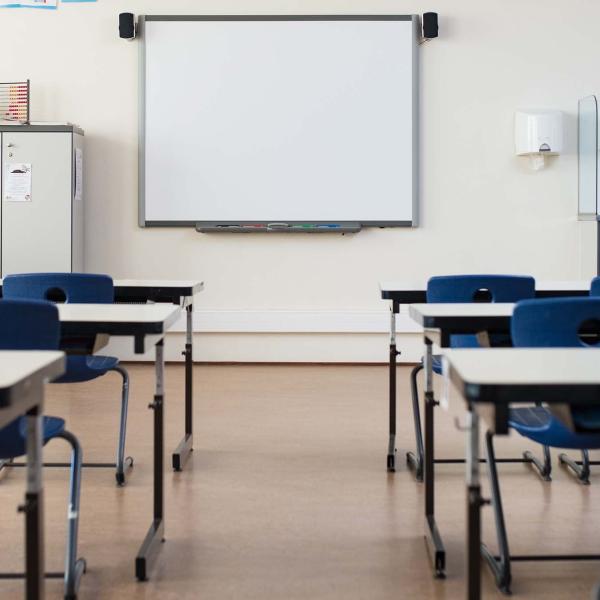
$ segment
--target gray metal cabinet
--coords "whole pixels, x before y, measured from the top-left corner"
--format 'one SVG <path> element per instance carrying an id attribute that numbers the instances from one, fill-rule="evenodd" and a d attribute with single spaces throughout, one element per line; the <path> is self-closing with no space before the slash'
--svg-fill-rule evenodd
<path id="1" fill-rule="evenodd" d="M 1 216 L 0 258 L 2 277 L 12 273 L 35 272 L 81 272 L 84 268 L 82 165 L 83 161 L 83 131 L 71 125 L 0 126 L 2 164 L 1 175 Z M 20 164 L 30 167 L 30 197 L 25 201 L 17 195 L 11 196 L 11 184 L 9 170 Z"/>

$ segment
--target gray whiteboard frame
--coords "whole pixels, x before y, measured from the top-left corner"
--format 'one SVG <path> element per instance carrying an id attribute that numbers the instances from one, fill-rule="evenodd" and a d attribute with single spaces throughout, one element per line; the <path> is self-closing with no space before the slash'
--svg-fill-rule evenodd
<path id="1" fill-rule="evenodd" d="M 419 149 L 419 61 L 420 19 L 418 15 L 363 14 L 339 15 L 318 14 L 296 15 L 282 15 L 139 15 L 137 34 L 140 39 L 139 52 L 139 123 L 138 146 L 138 223 L 140 227 L 195 227 L 199 221 L 147 221 L 145 214 L 145 149 L 146 137 L 145 133 L 146 119 L 146 57 L 145 22 L 150 21 L 413 21 L 413 74 L 412 89 L 413 95 L 412 110 L 413 134 L 412 173 L 412 221 L 358 221 L 362 227 L 416 227 L 419 223 L 418 203 L 419 195 L 419 171 L 418 167 Z M 284 219 L 272 219 L 268 222 L 284 222 L 291 225 L 305 223 L 309 220 L 291 221 Z M 236 221 L 241 225 L 258 223 L 256 221 Z M 222 223 L 225 221 L 202 221 L 206 223 Z M 314 220 L 315 224 L 331 222 Z"/>

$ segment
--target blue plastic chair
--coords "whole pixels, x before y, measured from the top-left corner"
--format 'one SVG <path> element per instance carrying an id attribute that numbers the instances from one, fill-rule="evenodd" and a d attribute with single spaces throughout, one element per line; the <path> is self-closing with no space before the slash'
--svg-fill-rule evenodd
<path id="1" fill-rule="evenodd" d="M 511 325 L 512 340 L 515 347 L 587 347 L 587 343 L 580 338 L 580 326 L 587 321 L 600 321 L 600 299 L 588 298 L 553 298 L 519 302 L 514 310 Z M 571 430 L 544 407 L 540 406 L 512 409 L 509 414 L 509 426 L 523 436 L 549 447 L 577 449 L 587 453 L 587 449 L 600 449 L 600 400 L 598 406 L 584 407 L 570 406 L 570 412 L 575 431 Z M 510 593 L 511 575 L 510 555 L 498 479 L 493 443 L 493 433 L 488 431 L 486 435 L 486 450 L 491 486 L 492 505 L 494 510 L 500 556 L 496 557 L 482 544 L 482 555 L 491 566 L 498 586 L 504 593 Z"/>
<path id="2" fill-rule="evenodd" d="M 70 273 L 10 274 L 3 281 L 3 296 L 8 299 L 28 299 L 47 300 L 55 302 L 108 304 L 114 302 L 114 288 L 112 278 L 105 275 Z M 131 467 L 134 460 L 130 457 L 125 458 L 125 449 L 129 385 L 128 372 L 120 365 L 117 357 L 93 355 L 94 336 L 63 339 L 60 346 L 68 353 L 66 373 L 53 383 L 87 382 L 103 375 L 110 371 L 119 373 L 123 381 L 122 386 L 120 424 L 116 463 L 88 463 L 84 466 L 97 466 L 116 467 L 115 477 L 118 485 L 125 485 L 125 461 Z"/>
<path id="3" fill-rule="evenodd" d="M 459 275 L 439 276 L 430 278 L 427 285 L 426 299 L 428 303 L 512 302 L 535 297 L 535 280 L 528 276 L 498 275 L 487 275 Z M 423 361 L 411 371 L 411 393 L 416 446 L 416 453 L 408 452 L 406 456 L 408 466 L 415 471 L 416 480 L 423 481 L 424 456 L 423 441 L 417 380 L 418 373 L 423 369 Z M 450 347 L 479 347 L 477 335 L 460 335 L 450 336 Z M 510 336 L 491 335 L 490 342 L 492 346 L 510 345 Z M 541 471 L 550 464 L 549 455 L 543 466 L 536 457 L 526 457 L 527 462 L 532 462 Z M 441 356 L 434 356 L 432 363 L 433 371 L 438 374 L 442 373 Z M 443 462 L 463 462 L 462 459 L 443 459 Z"/>
<path id="4" fill-rule="evenodd" d="M 0 350 L 59 350 L 60 334 L 60 326 L 57 309 L 50 302 L 1 300 L 0 305 Z M 82 456 L 81 447 L 76 437 L 65 429 L 65 421 L 59 418 L 46 416 L 43 420 L 42 436 L 44 444 L 53 439 L 60 438 L 69 443 L 72 449 L 70 468 L 70 484 L 68 514 L 68 531 L 66 549 L 64 583 L 65 599 L 75 599 L 81 577 L 86 568 L 85 560 L 77 557 L 77 545 L 80 504 L 80 491 Z M 21 416 L 0 430 L 0 460 L 7 461 L 26 455 L 25 426 L 25 418 Z"/>
<path id="5" fill-rule="evenodd" d="M 590 468 L 590 464 L 599 464 L 596 462 L 591 462 L 587 448 L 581 451 L 582 456 L 580 461 L 576 461 L 570 458 L 566 453 L 562 453 L 558 456 L 560 463 L 569 468 L 576 476 L 579 481 L 584 484 L 589 484 Z M 595 297 L 600 296 L 600 277 L 595 277 L 591 283 L 590 296 Z"/>

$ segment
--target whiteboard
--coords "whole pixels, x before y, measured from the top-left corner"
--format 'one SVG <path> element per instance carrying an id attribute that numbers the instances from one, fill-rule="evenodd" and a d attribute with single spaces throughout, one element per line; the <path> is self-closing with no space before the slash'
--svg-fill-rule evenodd
<path id="1" fill-rule="evenodd" d="M 417 224 L 417 126 L 418 122 L 417 39 L 418 21 L 417 16 L 305 16 L 144 16 L 140 18 L 141 50 L 140 197 L 139 221 L 141 226 L 193 225 L 199 222 L 358 222 L 365 226 L 413 226 Z"/>

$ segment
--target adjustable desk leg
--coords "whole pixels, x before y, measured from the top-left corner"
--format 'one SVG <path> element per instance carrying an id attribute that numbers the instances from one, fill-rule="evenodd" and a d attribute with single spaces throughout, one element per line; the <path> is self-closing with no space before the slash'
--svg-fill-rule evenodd
<path id="1" fill-rule="evenodd" d="M 391 472 L 395 472 L 395 459 L 396 449 L 395 445 L 396 429 L 396 378 L 397 356 L 398 355 L 396 343 L 396 315 L 399 311 L 399 303 L 393 299 L 390 316 L 390 336 L 389 359 L 389 433 L 387 457 L 387 469 Z"/>
<path id="2" fill-rule="evenodd" d="M 44 586 L 44 534 L 42 470 L 42 416 L 40 408 L 36 407 L 26 415 L 27 479 L 27 485 L 24 506 L 20 509 L 25 512 L 26 554 L 25 558 L 26 578 L 26 600 L 40 600 L 45 597 Z"/>
<path id="3" fill-rule="evenodd" d="M 466 565 L 467 573 L 467 600 L 479 600 L 481 596 L 481 578 L 480 559 L 481 555 L 480 520 L 480 511 L 482 502 L 479 475 L 479 417 L 473 409 L 468 412 L 467 435 L 467 470 L 466 474 L 467 480 L 466 484 L 467 500 L 467 561 Z"/>
<path id="4" fill-rule="evenodd" d="M 164 477 L 163 473 L 164 461 L 164 416 L 163 412 L 164 406 L 164 351 L 163 338 L 155 345 L 155 368 L 156 386 L 154 400 L 149 406 L 154 412 L 154 475 L 153 498 L 153 521 L 136 557 L 135 564 L 135 573 L 138 580 L 143 581 L 147 580 L 150 569 L 156 558 L 159 549 L 164 539 Z"/>
<path id="5" fill-rule="evenodd" d="M 435 520 L 435 514 L 434 463 L 435 459 L 434 452 L 434 409 L 436 404 L 433 389 L 432 341 L 425 337 L 425 354 L 424 358 L 425 380 L 425 404 L 424 461 L 425 509 L 425 516 L 427 524 L 426 540 L 431 551 L 436 578 L 445 578 L 445 548 Z"/>
<path id="6" fill-rule="evenodd" d="M 183 354 L 185 358 L 185 432 L 183 438 L 172 455 L 172 466 L 175 471 L 181 471 L 190 454 L 193 449 L 193 318 L 193 305 L 191 302 L 186 308 L 186 339 L 185 350 Z"/>

